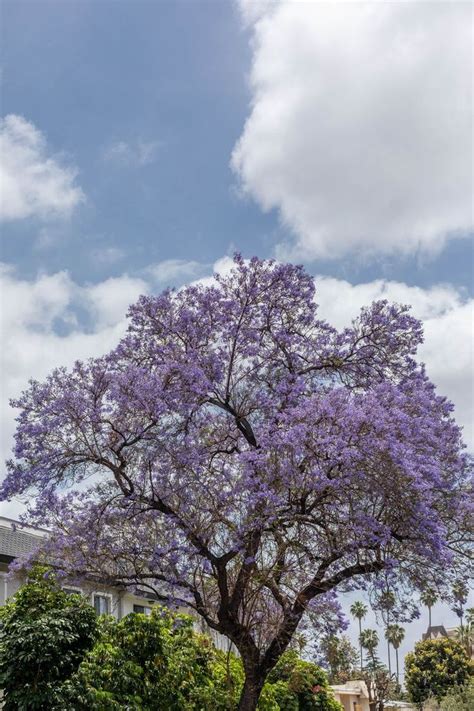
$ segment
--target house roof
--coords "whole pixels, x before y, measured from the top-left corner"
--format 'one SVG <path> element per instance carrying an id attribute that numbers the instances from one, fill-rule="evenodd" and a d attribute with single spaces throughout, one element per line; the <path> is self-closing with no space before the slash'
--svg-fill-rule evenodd
<path id="1" fill-rule="evenodd" d="M 40 533 L 36 534 L 9 526 L 1 525 L 4 523 L 0 521 L 0 556 L 4 561 L 9 562 L 18 556 L 28 554 L 35 551 L 41 540 L 42 536 Z"/>
<path id="2" fill-rule="evenodd" d="M 441 637 L 448 637 L 445 627 L 442 625 L 437 625 L 435 626 L 428 627 L 427 632 L 422 635 L 423 641 L 430 639 L 435 639 Z"/>
<path id="3" fill-rule="evenodd" d="M 365 698 L 369 698 L 367 687 L 363 680 L 352 680 L 340 685 L 331 685 L 331 689 L 337 694 L 342 695 L 359 695 Z"/>
<path id="4" fill-rule="evenodd" d="M 39 546 L 42 539 L 49 534 L 49 530 L 25 525 L 15 520 L 4 517 L 0 517 L 0 562 L 7 563 L 11 563 L 15 558 L 33 553 Z M 136 594 L 140 597 L 155 601 L 158 599 L 157 595 L 149 590 L 140 590 L 138 586 Z"/>

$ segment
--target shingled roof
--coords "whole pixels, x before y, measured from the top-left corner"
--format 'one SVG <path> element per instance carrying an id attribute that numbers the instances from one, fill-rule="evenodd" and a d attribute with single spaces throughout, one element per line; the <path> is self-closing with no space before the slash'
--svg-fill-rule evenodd
<path id="1" fill-rule="evenodd" d="M 0 559 L 9 562 L 19 556 L 31 553 L 37 548 L 44 534 L 39 531 L 35 533 L 19 529 L 11 525 L 3 525 L 3 522 L 0 522 Z"/>

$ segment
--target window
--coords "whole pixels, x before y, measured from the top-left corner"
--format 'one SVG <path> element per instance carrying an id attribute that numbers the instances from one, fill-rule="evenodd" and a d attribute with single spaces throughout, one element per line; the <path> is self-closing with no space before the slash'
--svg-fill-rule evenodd
<path id="1" fill-rule="evenodd" d="M 138 605 L 134 604 L 133 607 L 133 612 L 147 615 L 147 616 L 151 614 L 152 608 L 148 606 Z"/>
<path id="2" fill-rule="evenodd" d="M 82 594 L 82 590 L 80 588 L 64 587 L 62 588 L 63 592 L 64 592 L 69 595 L 74 594 Z"/>
<path id="3" fill-rule="evenodd" d="M 102 594 L 93 594 L 93 605 L 95 610 L 98 615 L 106 614 L 110 614 L 110 596 Z"/>

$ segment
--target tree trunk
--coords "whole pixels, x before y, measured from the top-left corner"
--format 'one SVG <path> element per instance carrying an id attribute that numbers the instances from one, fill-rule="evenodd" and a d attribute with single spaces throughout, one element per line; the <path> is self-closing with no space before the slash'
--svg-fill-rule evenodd
<path id="1" fill-rule="evenodd" d="M 252 673 L 246 673 L 245 680 L 238 706 L 238 711 L 253 711 L 257 708 L 258 700 L 264 684 L 265 679 L 259 678 L 259 675 Z"/>
<path id="2" fill-rule="evenodd" d="M 390 646 L 390 642 L 391 641 L 387 640 L 387 644 L 388 660 L 388 666 L 389 672 L 390 678 L 392 673 L 391 670 L 391 657 Z"/>
<path id="3" fill-rule="evenodd" d="M 360 645 L 360 663 L 361 673 L 363 670 L 363 648 L 361 643 Z M 361 618 L 359 618 L 359 633 L 360 631 L 359 640 L 362 633 L 362 627 Z"/>
<path id="4" fill-rule="evenodd" d="M 397 687 L 398 691 L 400 689 L 399 672 L 399 664 L 398 651 L 398 647 L 395 648 L 396 656 L 396 671 L 397 683 Z"/>

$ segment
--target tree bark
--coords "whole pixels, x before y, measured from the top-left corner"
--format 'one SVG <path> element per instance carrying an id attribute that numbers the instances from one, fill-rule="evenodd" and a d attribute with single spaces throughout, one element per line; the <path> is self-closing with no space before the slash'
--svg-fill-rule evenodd
<path id="1" fill-rule="evenodd" d="M 260 677 L 257 673 L 246 673 L 245 680 L 238 706 L 238 711 L 254 711 L 256 710 L 260 694 L 263 688 L 265 679 Z"/>

